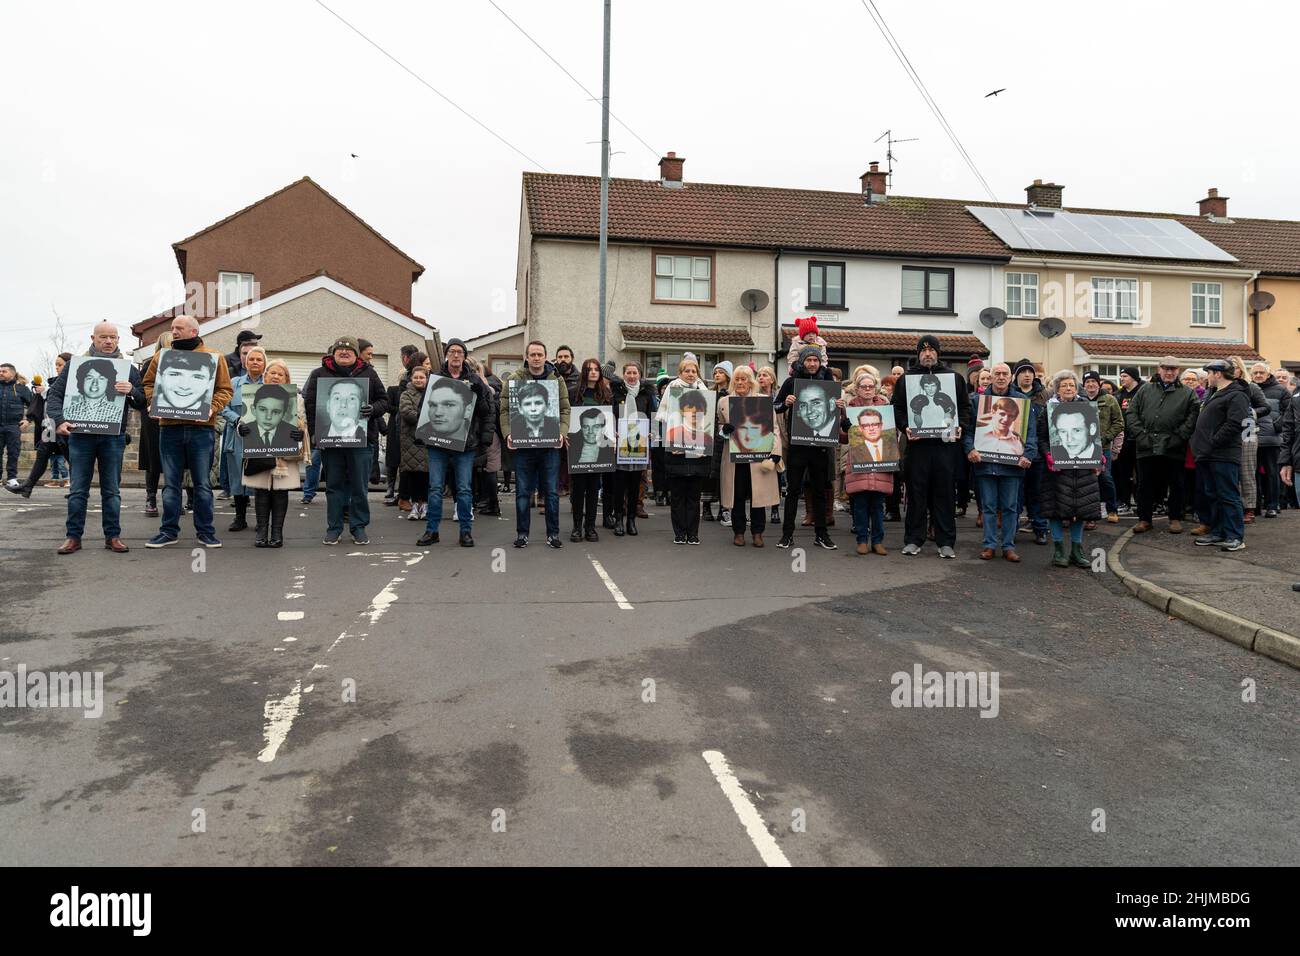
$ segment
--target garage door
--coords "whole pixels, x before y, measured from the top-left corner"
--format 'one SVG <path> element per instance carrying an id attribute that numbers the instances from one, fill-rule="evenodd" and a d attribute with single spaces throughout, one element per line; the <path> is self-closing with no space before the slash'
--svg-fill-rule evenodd
<path id="1" fill-rule="evenodd" d="M 321 365 L 321 355 L 317 353 L 281 352 L 272 353 L 273 357 L 283 359 L 289 367 L 292 382 L 301 388 L 305 383 L 310 373 Z M 388 360 L 386 355 L 375 354 L 373 358 L 373 364 L 382 382 L 387 385 Z"/>

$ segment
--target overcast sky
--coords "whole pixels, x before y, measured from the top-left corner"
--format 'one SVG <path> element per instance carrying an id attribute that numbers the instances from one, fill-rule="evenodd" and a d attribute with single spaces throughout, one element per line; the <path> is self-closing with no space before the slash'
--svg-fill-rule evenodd
<path id="1" fill-rule="evenodd" d="M 600 109 L 485 0 L 430 4 L 372 0 L 325 0 L 334 10 L 531 158 L 526 160 L 464 117 L 311 0 L 10 3 L 5 4 L 0 56 L 0 357 L 30 375 L 57 308 L 78 345 L 100 318 L 126 326 L 179 301 L 180 277 L 170 244 L 307 174 L 428 269 L 414 289 L 414 311 L 450 335 L 469 335 L 512 323 L 521 171 L 599 173 Z M 877 0 L 877 6 L 999 199 L 1018 202 L 1034 177 L 1065 184 L 1065 205 L 1194 213 L 1207 187 L 1218 186 L 1236 215 L 1300 219 L 1293 90 L 1295 13 L 1277 3 L 989 2 L 965 3 Z M 612 123 L 613 175 L 656 179 L 658 154 L 671 149 L 686 157 L 686 180 L 851 190 L 871 159 L 884 159 L 883 129 L 920 140 L 896 147 L 894 193 L 986 199 L 858 0 L 702 0 L 682 5 L 614 0 L 611 107 L 655 152 Z M 599 0 L 496 1 L 590 89 L 599 94 L 601 6 Z"/>

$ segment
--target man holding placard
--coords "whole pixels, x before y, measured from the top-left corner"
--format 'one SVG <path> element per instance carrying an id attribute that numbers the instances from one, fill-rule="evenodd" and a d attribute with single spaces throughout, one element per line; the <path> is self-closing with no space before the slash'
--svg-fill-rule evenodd
<path id="1" fill-rule="evenodd" d="M 974 464 L 974 474 L 983 528 L 981 560 L 991 560 L 1000 546 L 1004 560 L 1018 564 L 1020 560 L 1015 545 L 1019 506 L 1025 474 L 1037 456 L 1036 406 L 1013 384 L 1011 368 L 1007 363 L 997 363 L 992 368 L 988 393 L 971 396 L 976 426 L 964 441 L 967 459 Z"/>
<path id="2" fill-rule="evenodd" d="M 121 538 L 120 515 L 120 473 L 126 444 L 125 425 L 127 405 L 142 410 L 146 405 L 139 372 L 118 350 L 118 328 L 107 321 L 94 326 L 90 350 L 67 364 L 48 392 L 46 413 L 54 423 L 56 434 L 67 438 L 71 479 L 67 510 L 66 540 L 56 553 L 66 555 L 81 550 L 90 486 L 96 465 L 99 469 L 103 529 L 106 549 L 123 554 L 129 550 Z M 94 403 L 100 405 L 111 394 L 119 403 L 116 422 L 103 422 L 97 413 L 89 426 L 69 418 L 66 398 L 70 377 L 84 367 L 78 388 L 79 395 L 94 393 Z M 103 378 L 86 389 L 86 379 Z"/>

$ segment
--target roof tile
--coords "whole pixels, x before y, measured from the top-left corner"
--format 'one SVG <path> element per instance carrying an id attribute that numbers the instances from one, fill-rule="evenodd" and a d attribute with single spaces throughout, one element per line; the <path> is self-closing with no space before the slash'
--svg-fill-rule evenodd
<path id="1" fill-rule="evenodd" d="M 1226 358 L 1233 355 L 1239 356 L 1245 361 L 1260 361 L 1263 357 L 1246 343 L 1233 341 L 1130 337 L 1120 336 L 1074 336 L 1072 341 L 1092 356 L 1128 356 L 1157 358 L 1171 354 L 1180 359 L 1203 359 Z"/>

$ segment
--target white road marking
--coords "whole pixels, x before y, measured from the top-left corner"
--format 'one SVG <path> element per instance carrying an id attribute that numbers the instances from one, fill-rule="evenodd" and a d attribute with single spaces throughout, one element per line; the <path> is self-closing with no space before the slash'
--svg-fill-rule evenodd
<path id="1" fill-rule="evenodd" d="M 299 711 L 300 695 L 314 690 L 314 683 L 302 690 L 301 681 L 297 681 L 289 695 L 283 699 L 266 701 L 264 708 L 265 729 L 264 733 L 267 743 L 257 758 L 262 762 L 271 762 L 286 738 Z M 366 637 L 370 632 L 358 629 L 364 622 L 373 626 L 397 599 L 396 586 L 406 580 L 405 576 L 398 576 L 391 580 L 372 600 L 367 608 L 336 639 L 323 653 L 328 654 L 351 636 Z M 279 612 L 279 620 L 297 620 L 304 617 L 304 612 Z M 328 669 L 328 665 L 317 661 L 311 668 L 311 673 Z M 415 564 L 426 555 L 421 552 L 416 559 L 407 563 Z M 296 641 L 295 637 L 285 637 L 282 642 Z M 274 649 L 283 652 L 283 646 Z"/>
<path id="2" fill-rule="evenodd" d="M 297 637 L 289 636 L 282 639 L 283 642 L 288 643 L 297 642 Z"/>
<path id="3" fill-rule="evenodd" d="M 597 559 L 587 555 L 597 573 L 616 601 L 621 610 L 634 610 L 633 604 L 629 603 L 623 593 Z"/>
<path id="4" fill-rule="evenodd" d="M 728 764 L 726 758 L 720 751 L 712 750 L 701 753 L 728 799 L 765 864 L 769 866 L 790 867 L 790 863 L 768 830 L 761 816 L 750 801 Z"/>
<path id="5" fill-rule="evenodd" d="M 288 600 L 300 599 L 305 597 L 304 593 L 294 592 L 290 591 L 285 594 L 285 599 Z"/>
<path id="6" fill-rule="evenodd" d="M 302 620 L 305 616 L 305 612 L 301 611 L 281 611 L 277 613 L 277 621 L 293 621 Z"/>
<path id="7" fill-rule="evenodd" d="M 264 706 L 264 717 L 266 724 L 264 731 L 265 746 L 257 757 L 258 761 L 268 763 L 274 760 L 278 750 L 285 740 L 294 720 L 298 713 L 301 696 L 301 681 L 294 685 L 289 695 L 279 700 L 267 700 Z"/>

